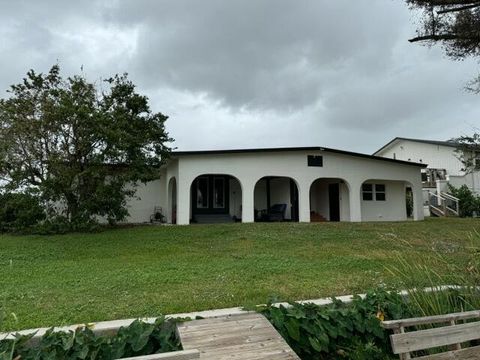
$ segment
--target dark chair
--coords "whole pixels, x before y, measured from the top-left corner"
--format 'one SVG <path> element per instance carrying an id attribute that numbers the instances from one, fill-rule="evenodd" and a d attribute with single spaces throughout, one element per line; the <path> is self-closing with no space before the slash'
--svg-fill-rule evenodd
<path id="1" fill-rule="evenodd" d="M 269 208 L 270 209 L 262 210 L 261 213 L 260 217 L 262 221 L 272 222 L 275 221 L 284 221 L 285 219 L 285 215 L 287 207 L 287 204 L 274 204 L 274 205 Z"/>

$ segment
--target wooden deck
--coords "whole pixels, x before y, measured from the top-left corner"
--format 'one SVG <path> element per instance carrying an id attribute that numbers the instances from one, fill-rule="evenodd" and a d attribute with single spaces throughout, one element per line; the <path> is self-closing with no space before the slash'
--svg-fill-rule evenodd
<path id="1" fill-rule="evenodd" d="M 199 349 L 200 353 L 200 359 L 217 360 L 229 359 L 246 360 L 261 360 L 265 359 L 274 360 L 301 360 L 293 351 L 265 317 L 257 313 L 249 313 L 237 315 L 191 321 L 177 325 L 183 348 L 187 350 Z"/>

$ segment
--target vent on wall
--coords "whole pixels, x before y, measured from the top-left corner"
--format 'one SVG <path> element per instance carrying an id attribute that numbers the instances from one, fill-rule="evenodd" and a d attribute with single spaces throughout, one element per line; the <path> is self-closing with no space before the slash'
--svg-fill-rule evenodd
<path id="1" fill-rule="evenodd" d="M 314 155 L 308 155 L 308 162 L 307 160 L 308 166 L 317 167 L 323 167 L 323 158 L 322 156 Z"/>

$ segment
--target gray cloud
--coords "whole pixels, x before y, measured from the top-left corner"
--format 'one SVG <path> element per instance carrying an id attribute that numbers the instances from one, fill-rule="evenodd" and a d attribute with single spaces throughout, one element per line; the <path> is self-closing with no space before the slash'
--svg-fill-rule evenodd
<path id="1" fill-rule="evenodd" d="M 439 49 L 430 49 L 407 43 L 408 36 L 413 34 L 412 15 L 402 1 L 294 0 L 205 0 L 67 1 L 0 1 L 0 53 L 0 90 L 19 80 L 30 67 L 44 72 L 57 60 L 67 74 L 78 72 L 82 64 L 88 77 L 92 79 L 126 71 L 151 100 L 153 108 L 171 116 L 168 126 L 179 147 L 184 149 L 265 146 L 319 145 L 371 152 L 394 136 L 448 138 L 470 131 L 480 115 L 476 97 L 462 91 L 463 84 L 476 73 L 477 64 L 472 61 L 457 63 L 445 59 Z"/>

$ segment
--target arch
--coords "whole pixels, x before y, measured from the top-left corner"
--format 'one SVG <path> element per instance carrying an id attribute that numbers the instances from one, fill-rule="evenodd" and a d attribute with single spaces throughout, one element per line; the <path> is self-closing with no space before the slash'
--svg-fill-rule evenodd
<path id="1" fill-rule="evenodd" d="M 415 190 L 412 183 L 406 180 L 376 179 L 368 179 L 363 182 L 360 187 L 360 193 L 362 221 L 404 221 L 409 218 L 409 214 L 407 197 L 410 192 L 411 196 L 411 213 L 412 217 L 416 218 L 416 212 L 419 205 L 418 200 L 415 195 Z"/>
<path id="2" fill-rule="evenodd" d="M 220 173 L 207 173 L 196 176 L 190 185 L 190 222 L 195 223 L 215 223 L 234 222 L 241 221 L 242 215 L 243 193 L 243 187 L 241 181 L 236 177 L 230 174 Z"/>
<path id="3" fill-rule="evenodd" d="M 316 178 L 310 185 L 309 193 L 310 207 L 310 219 L 312 222 L 333 221 L 350 221 L 350 184 L 345 180 L 341 178 L 326 178 Z"/>
<path id="4" fill-rule="evenodd" d="M 172 224 L 176 224 L 177 222 L 177 181 L 175 176 L 173 176 L 169 179 L 168 184 L 168 188 L 167 192 L 168 196 L 167 205 L 168 206 L 167 211 L 167 221 Z"/>
<path id="5" fill-rule="evenodd" d="M 298 183 L 294 178 L 287 176 L 264 176 L 256 181 L 254 188 L 254 217 L 255 221 L 299 221 L 299 188 Z"/>

